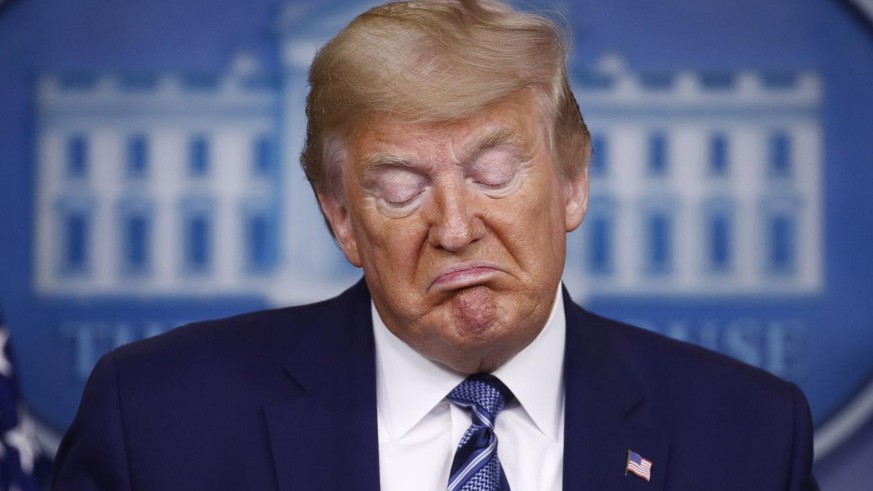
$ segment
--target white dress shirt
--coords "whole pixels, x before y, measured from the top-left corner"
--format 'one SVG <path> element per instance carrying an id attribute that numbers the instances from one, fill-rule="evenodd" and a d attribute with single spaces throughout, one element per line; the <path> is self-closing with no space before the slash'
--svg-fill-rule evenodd
<path id="1" fill-rule="evenodd" d="M 456 446 L 472 421 L 469 412 L 452 404 L 444 397 L 466 377 L 423 357 L 389 331 L 371 303 L 376 351 L 378 433 L 381 491 L 445 491 Z M 564 406 L 563 366 L 566 324 L 560 284 L 551 313 L 545 327 L 531 344 L 494 372 L 516 397 L 497 417 L 495 430 L 498 440 L 498 454 L 511 489 L 522 491 L 559 491 L 562 487 Z"/>

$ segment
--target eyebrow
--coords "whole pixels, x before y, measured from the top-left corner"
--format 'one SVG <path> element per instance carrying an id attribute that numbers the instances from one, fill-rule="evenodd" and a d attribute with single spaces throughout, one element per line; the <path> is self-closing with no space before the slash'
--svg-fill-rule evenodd
<path id="1" fill-rule="evenodd" d="M 504 143 L 510 143 L 518 141 L 514 133 L 511 129 L 504 127 L 498 127 L 491 129 L 476 136 L 468 143 L 464 146 L 465 154 L 468 155 L 474 154 L 482 150 L 494 147 Z"/>
<path id="2" fill-rule="evenodd" d="M 486 150 L 502 145 L 507 144 L 516 146 L 524 152 L 529 153 L 528 145 L 523 144 L 513 129 L 505 126 L 500 126 L 478 134 L 463 146 L 462 154 L 466 160 L 473 160 L 477 155 Z M 411 168 L 416 166 L 410 160 L 393 154 L 380 152 L 371 154 L 363 158 L 364 175 L 371 175 L 385 168 Z"/>
<path id="3" fill-rule="evenodd" d="M 413 167 L 413 163 L 408 160 L 396 155 L 385 153 L 374 153 L 363 158 L 364 174 L 371 174 L 387 167 Z"/>
<path id="4" fill-rule="evenodd" d="M 464 145 L 464 151 L 463 155 L 470 160 L 474 160 L 477 155 L 484 151 L 506 144 L 511 145 L 516 147 L 525 153 L 530 153 L 529 145 L 524 143 L 518 136 L 516 131 L 509 127 L 503 126 L 492 128 L 474 137 L 471 141 Z"/>

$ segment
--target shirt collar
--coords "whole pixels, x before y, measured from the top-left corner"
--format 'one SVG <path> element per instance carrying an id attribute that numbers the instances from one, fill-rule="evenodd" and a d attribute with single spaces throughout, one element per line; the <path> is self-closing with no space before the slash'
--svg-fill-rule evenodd
<path id="1" fill-rule="evenodd" d="M 566 324 L 562 290 L 559 284 L 552 310 L 546 325 L 534 341 L 493 373 L 513 392 L 513 394 L 543 434 L 555 441 L 559 440 L 564 406 L 564 384 L 563 373 L 565 346 Z"/>
<path id="2" fill-rule="evenodd" d="M 442 401 L 449 392 L 466 377 L 422 356 L 388 330 L 371 301 L 371 307 L 376 349 L 377 405 L 391 440 L 400 439 Z M 493 373 L 513 392 L 523 408 L 540 430 L 551 439 L 558 441 L 563 414 L 563 367 L 566 324 L 561 286 L 559 283 L 549 320 L 533 342 Z"/>

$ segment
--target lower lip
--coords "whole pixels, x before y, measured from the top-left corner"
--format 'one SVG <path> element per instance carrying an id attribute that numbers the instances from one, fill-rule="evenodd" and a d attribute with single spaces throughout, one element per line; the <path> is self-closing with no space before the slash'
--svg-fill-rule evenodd
<path id="1" fill-rule="evenodd" d="M 473 268 L 465 269 L 444 274 L 438 277 L 433 284 L 434 287 L 442 290 L 450 290 L 468 287 L 480 284 L 493 277 L 499 271 L 490 267 L 475 267 Z"/>

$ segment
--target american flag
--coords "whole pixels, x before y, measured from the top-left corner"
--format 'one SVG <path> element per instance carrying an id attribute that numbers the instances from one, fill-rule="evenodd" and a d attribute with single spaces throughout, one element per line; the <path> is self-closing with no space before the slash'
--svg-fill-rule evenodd
<path id="1" fill-rule="evenodd" d="M 39 489 L 34 473 L 37 463 L 42 457 L 40 448 L 36 440 L 31 420 L 27 417 L 12 359 L 9 341 L 9 333 L 0 314 L 0 491 L 35 491 Z"/>
<path id="2" fill-rule="evenodd" d="M 651 478 L 651 474 L 652 462 L 642 457 L 631 450 L 628 450 L 626 468 L 626 476 L 628 472 L 630 472 L 649 482 Z"/>

